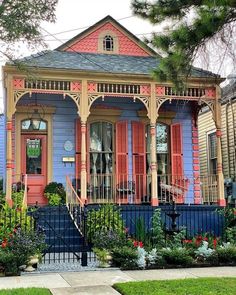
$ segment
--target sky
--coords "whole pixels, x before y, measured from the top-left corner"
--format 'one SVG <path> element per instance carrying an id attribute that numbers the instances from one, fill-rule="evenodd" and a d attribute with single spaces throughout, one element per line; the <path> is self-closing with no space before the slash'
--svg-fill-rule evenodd
<path id="1" fill-rule="evenodd" d="M 147 21 L 132 15 L 132 11 L 130 5 L 131 0 L 59 0 L 56 11 L 56 23 L 42 23 L 41 25 L 44 38 L 48 46 L 48 49 L 53 49 L 65 42 L 106 16 L 109 15 L 118 21 L 131 32 L 139 38 L 150 37 L 152 32 L 161 32 L 165 26 L 153 26 Z M 231 62 L 225 62 L 221 65 L 220 61 L 216 62 L 213 62 L 207 69 L 221 74 L 224 78 L 231 73 L 233 68 Z M 19 54 L 21 56 L 26 56 L 35 52 L 29 51 L 25 47 L 21 47 Z M 203 68 L 206 68 L 206 64 L 202 61 L 198 61 L 196 65 Z M 2 94 L 0 94 L 0 111 L 2 108 Z M 63 31 L 71 31 L 64 33 L 59 33 Z M 5 60 L 0 60 L 3 64 Z M 44 48 L 38 48 L 39 51 Z"/>

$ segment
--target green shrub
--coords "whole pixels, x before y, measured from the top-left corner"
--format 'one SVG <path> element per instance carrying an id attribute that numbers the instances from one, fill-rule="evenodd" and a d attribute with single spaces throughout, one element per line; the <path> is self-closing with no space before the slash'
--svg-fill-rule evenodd
<path id="1" fill-rule="evenodd" d="M 60 195 L 59 195 L 56 193 L 45 193 L 45 197 L 46 196 L 48 200 L 48 204 L 51 206 L 57 206 L 61 204 L 61 199 Z"/>
<path id="2" fill-rule="evenodd" d="M 60 196 L 61 200 L 60 202 L 63 204 L 65 204 L 66 198 L 66 194 L 65 189 L 62 183 L 52 182 L 50 182 L 47 186 L 46 184 L 44 191 L 45 195 L 48 194 L 56 194 Z"/>
<path id="3" fill-rule="evenodd" d="M 105 233 L 109 231 L 112 231 L 122 236 L 124 235 L 124 224 L 119 208 L 118 210 L 116 206 L 109 204 L 108 204 L 100 206 L 98 209 L 93 209 L 88 211 L 87 220 L 87 234 L 89 241 L 94 242 L 95 237 L 102 232 Z"/>
<path id="4" fill-rule="evenodd" d="M 155 247 L 156 248 L 161 248 L 165 246 L 165 233 L 164 233 L 162 221 L 161 216 L 161 209 L 156 209 L 154 212 L 152 219 L 152 228 L 153 240 L 153 244 Z"/>
<path id="5" fill-rule="evenodd" d="M 109 251 L 105 250 L 106 249 L 93 248 L 93 251 L 96 255 L 99 261 L 100 265 L 100 267 L 106 267 L 110 265 L 111 257 Z"/>
<path id="6" fill-rule="evenodd" d="M 21 208 L 23 203 L 24 191 L 20 191 L 18 192 L 16 191 L 12 193 L 13 207 L 14 208 Z"/>
<path id="7" fill-rule="evenodd" d="M 218 256 L 219 263 L 224 263 L 235 264 L 236 262 L 236 247 L 232 245 L 228 245 L 228 246 L 216 248 L 216 252 Z"/>
<path id="8" fill-rule="evenodd" d="M 114 265 L 121 268 L 122 269 L 133 269 L 137 268 L 137 263 L 138 256 L 137 249 L 127 246 L 123 246 L 125 247 L 119 247 L 112 249 L 111 253 L 112 257 L 112 261 Z"/>
<path id="9" fill-rule="evenodd" d="M 193 264 L 193 259 L 190 255 L 187 249 L 183 248 L 175 248 L 173 249 L 167 248 L 163 249 L 162 249 L 160 253 L 161 253 L 167 264 L 174 265 L 189 266 Z"/>
<path id="10" fill-rule="evenodd" d="M 205 261 L 210 264 L 214 266 L 220 265 L 219 264 L 219 260 L 218 255 L 216 251 L 214 251 L 207 257 L 206 257 Z"/>
<path id="11" fill-rule="evenodd" d="M 0 264 L 3 268 L 6 273 L 18 274 L 18 268 L 17 261 L 15 256 L 12 252 L 8 251 L 5 251 L 0 249 Z"/>
<path id="12" fill-rule="evenodd" d="M 27 230 L 31 230 L 33 226 L 33 219 L 32 217 L 28 215 L 27 209 L 21 209 L 11 208 L 6 204 L 5 204 L 0 211 L 0 243 L 4 238 L 8 238 L 14 231 L 14 229 L 21 227 L 22 229 Z"/>
<path id="13" fill-rule="evenodd" d="M 124 232 L 123 234 L 115 232 L 116 231 L 110 230 L 106 231 L 103 230 L 100 232 L 95 233 L 95 234 L 93 238 L 93 244 L 95 248 L 110 250 L 116 247 L 121 247 L 127 244 L 126 238 Z"/>
<path id="14" fill-rule="evenodd" d="M 232 244 L 236 245 L 236 226 L 232 227 L 229 227 L 225 229 L 225 233 L 226 241 L 230 243 L 231 244 Z"/>

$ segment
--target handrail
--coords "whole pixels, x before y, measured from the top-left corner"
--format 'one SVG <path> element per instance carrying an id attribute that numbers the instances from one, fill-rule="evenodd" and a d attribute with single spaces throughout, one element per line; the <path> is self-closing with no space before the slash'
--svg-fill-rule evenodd
<path id="1" fill-rule="evenodd" d="M 84 236 L 84 230 L 85 232 L 84 223 L 84 204 L 83 202 L 77 194 L 77 193 L 74 188 L 70 179 L 67 175 L 66 178 L 66 205 L 68 209 L 70 215 L 76 227 L 82 236 Z"/>
<path id="2" fill-rule="evenodd" d="M 84 207 L 84 204 L 80 197 L 78 196 L 75 190 L 69 177 L 67 175 L 66 178 L 66 184 L 67 188 L 69 188 L 72 192 L 75 198 L 74 197 L 75 202 L 72 204 L 77 204 L 77 200 L 78 201 L 80 206 L 83 207 Z M 68 198 L 68 194 L 69 190 L 66 189 L 66 202 L 68 202 L 68 199 L 71 199 L 69 200 L 73 201 L 73 198 L 69 198 Z"/>
<path id="3" fill-rule="evenodd" d="M 27 188 L 28 180 L 28 176 L 26 173 L 24 176 L 24 193 L 22 203 L 22 208 L 27 208 L 27 193 L 28 189 Z M 23 177 L 22 178 L 23 180 Z"/>

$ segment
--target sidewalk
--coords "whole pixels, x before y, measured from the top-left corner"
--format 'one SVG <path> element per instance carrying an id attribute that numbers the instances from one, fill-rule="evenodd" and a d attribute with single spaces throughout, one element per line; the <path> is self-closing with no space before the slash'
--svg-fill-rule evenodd
<path id="1" fill-rule="evenodd" d="M 236 277 L 236 267 L 212 267 L 210 268 L 198 268 L 151 270 L 123 271 L 115 269 L 108 269 L 92 271 L 71 272 L 61 273 L 52 273 L 34 274 L 32 273 L 16 277 L 4 277 L 0 278 L 0 289 L 4 289 L 26 287 L 42 287 L 49 288 L 54 295 L 77 295 L 75 294 L 84 295 L 114 295 L 120 294 L 111 287 L 114 283 L 123 282 L 149 280 L 158 280 L 179 279 L 205 277 Z"/>

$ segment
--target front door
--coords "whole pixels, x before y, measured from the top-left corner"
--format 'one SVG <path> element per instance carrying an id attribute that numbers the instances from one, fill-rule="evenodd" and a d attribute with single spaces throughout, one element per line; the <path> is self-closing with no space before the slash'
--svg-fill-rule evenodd
<path id="1" fill-rule="evenodd" d="M 31 135 L 21 135 L 21 170 L 23 174 L 27 174 L 28 178 L 27 185 L 28 189 L 27 198 L 27 203 L 30 205 L 34 205 L 37 201 L 39 205 L 47 204 L 47 200 L 44 196 L 43 192 L 45 186 L 47 182 L 47 135 L 35 135 L 29 134 Z"/>

